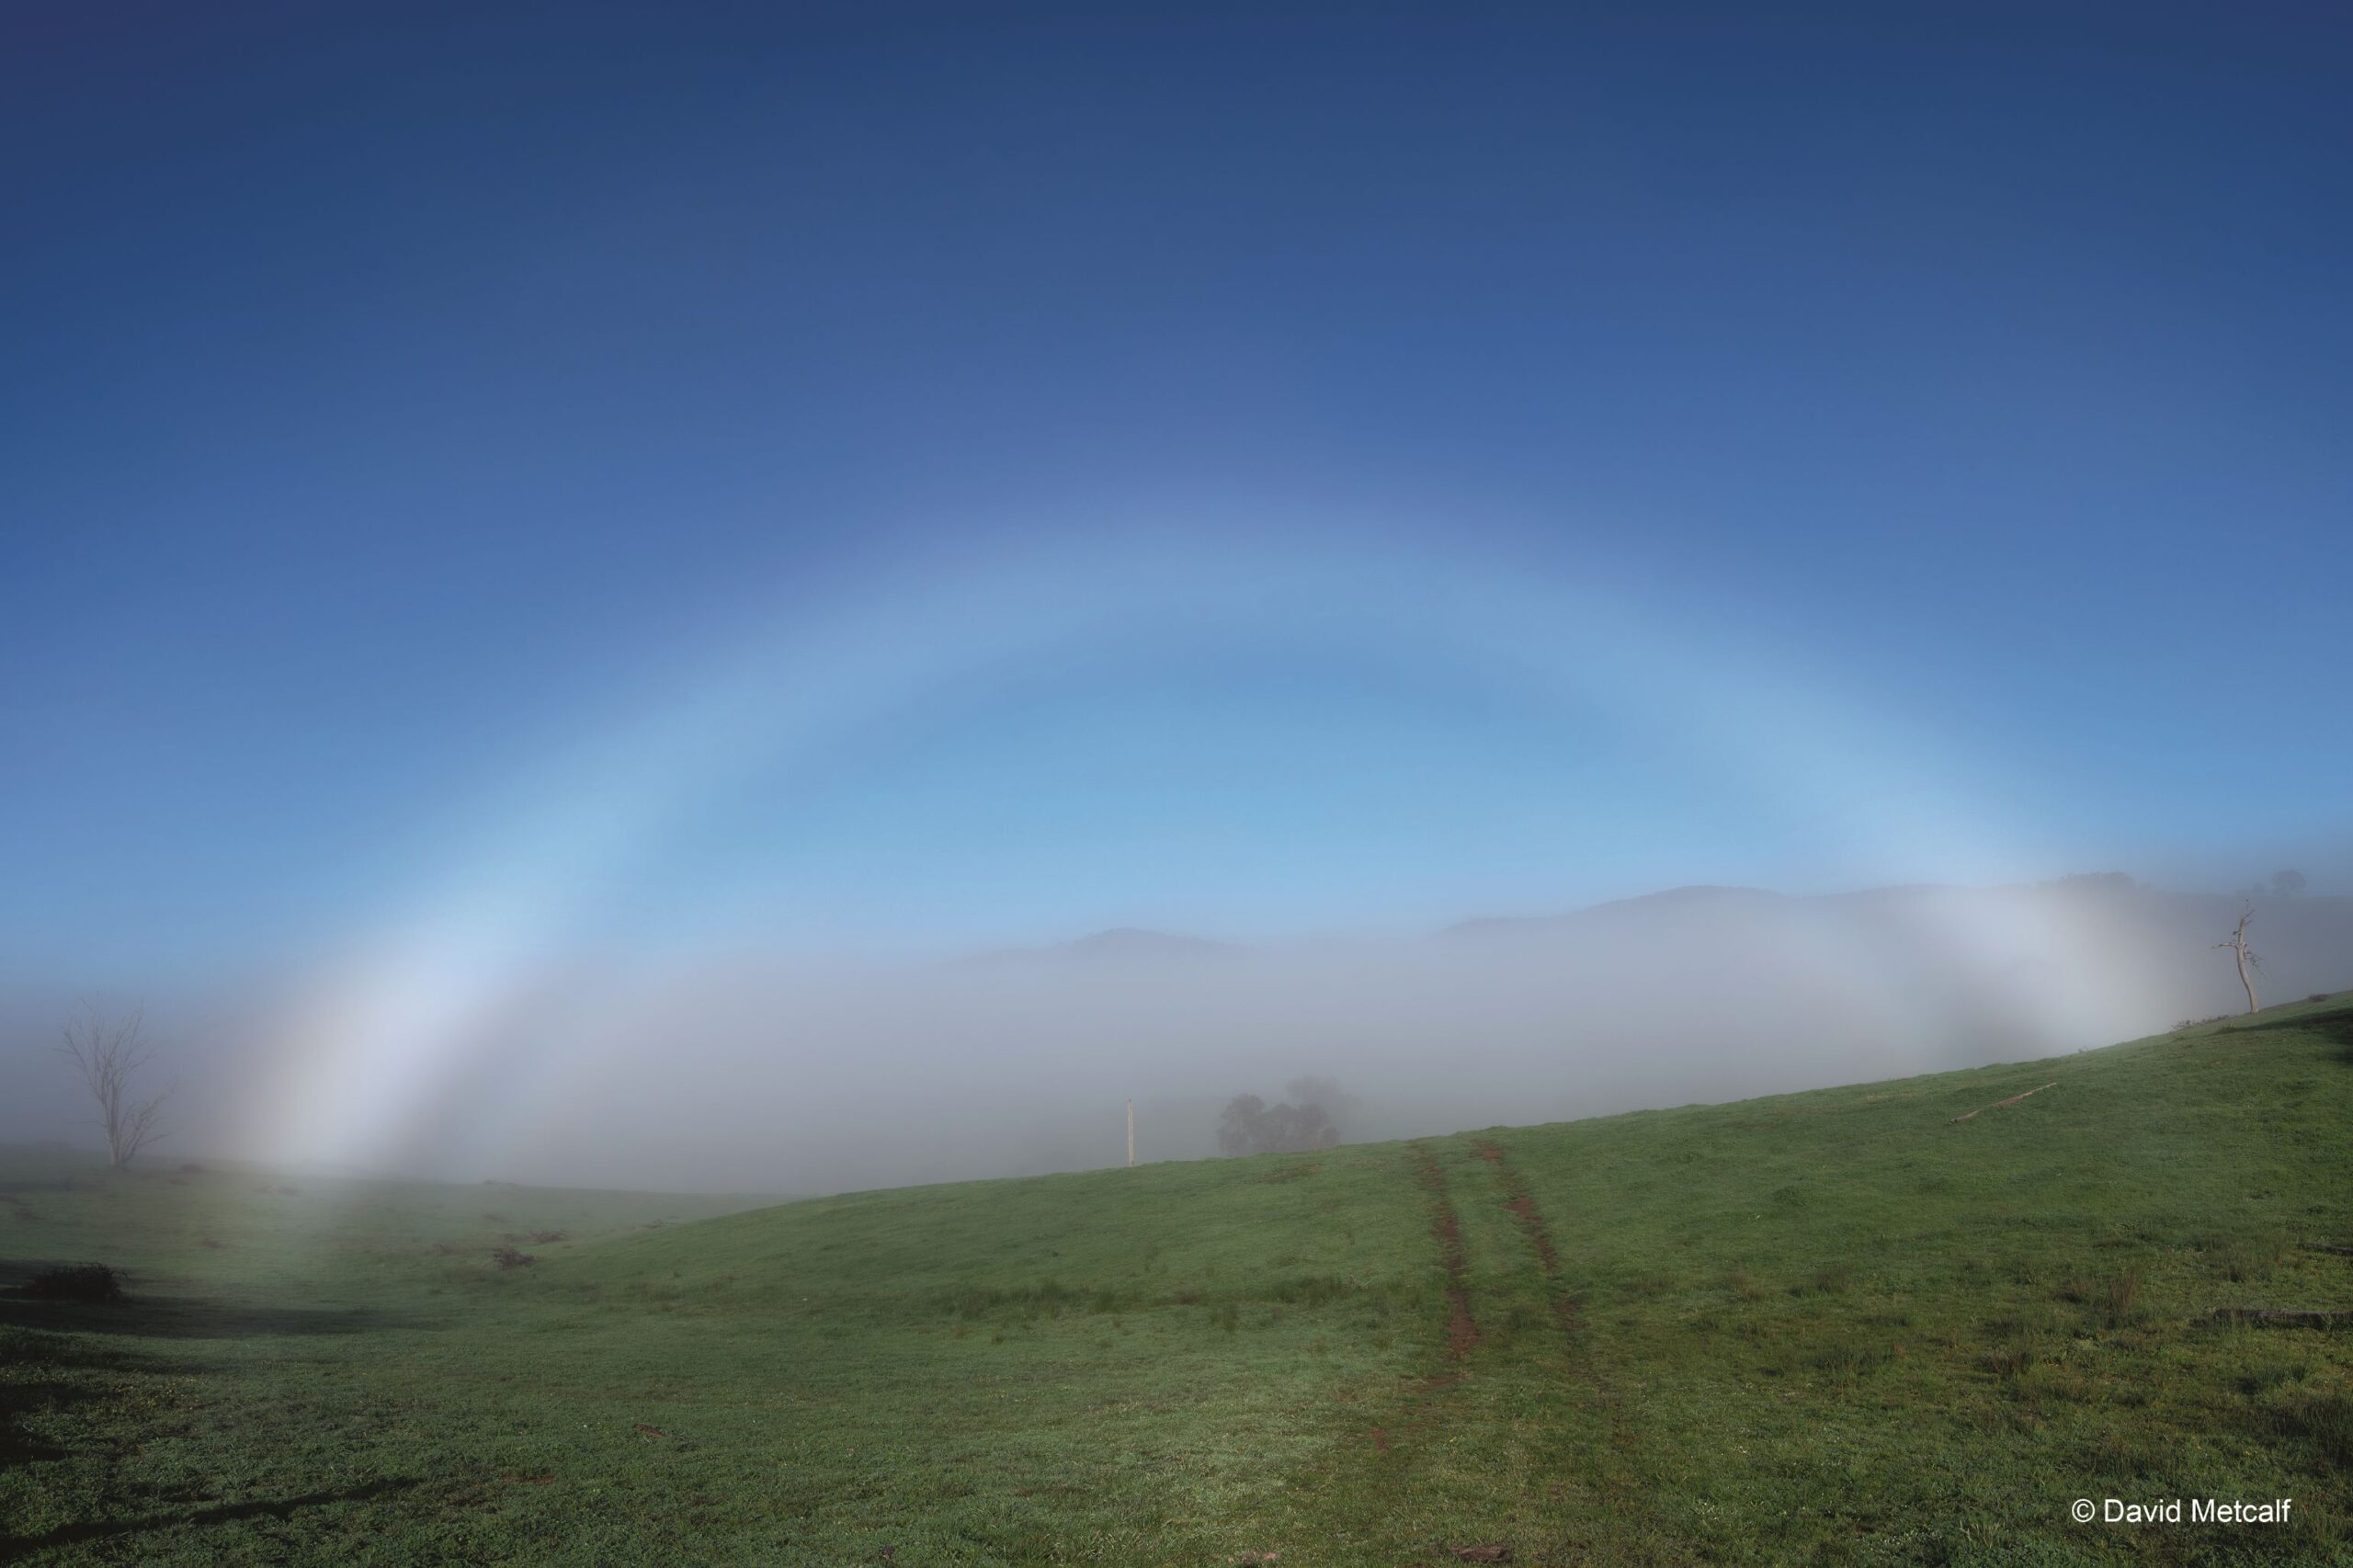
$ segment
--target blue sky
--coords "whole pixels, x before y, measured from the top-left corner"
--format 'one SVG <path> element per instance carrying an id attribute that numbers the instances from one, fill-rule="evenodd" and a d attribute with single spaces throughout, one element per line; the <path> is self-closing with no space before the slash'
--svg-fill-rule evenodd
<path id="1" fill-rule="evenodd" d="M 2337 7 L 1547 8 L 496 6 L 362 7 L 51 7 L 4 24 L 0 417 L 0 944 L 28 966 L 101 979 L 308 950 L 467 877 L 643 757 L 699 693 L 731 692 L 724 760 L 637 777 L 574 923 L 633 938 L 858 945 L 1040 938 L 1122 920 L 1276 933 L 1563 904 L 1661 884 L 2214 867 L 2279 853 L 2342 866 L 2352 764 L 2340 607 L 2353 550 L 2352 28 Z M 1942 808 L 1856 846 L 1857 784 L 1768 787 L 1683 706 L 1709 683 L 1628 678 L 1598 635 L 1529 682 L 1427 626 L 1421 593 L 1484 597 L 1490 584 L 1557 585 L 1564 617 L 1604 607 L 1659 649 L 1821 704 L 1836 731 L 1967 797 L 1971 853 L 1941 841 Z M 1188 622 L 1182 602 L 1126 617 L 1104 580 L 1036 565 L 1136 543 L 1188 582 L 1390 562 L 1303 632 L 1278 611 Z M 1102 591 L 1101 624 L 1042 650 L 947 635 L 917 590 L 1001 596 L 1011 561 L 1043 614 Z M 751 671 L 849 691 L 824 722 L 762 717 Z M 914 673 L 846 671 L 879 646 L 922 651 Z M 586 853 L 551 832 L 535 866 Z"/>

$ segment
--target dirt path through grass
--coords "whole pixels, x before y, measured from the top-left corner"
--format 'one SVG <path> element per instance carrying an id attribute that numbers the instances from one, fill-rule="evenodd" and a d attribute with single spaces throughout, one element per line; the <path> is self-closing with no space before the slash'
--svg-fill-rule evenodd
<path id="1" fill-rule="evenodd" d="M 1397 1389 L 1387 1420 L 1346 1463 L 1342 1479 L 1321 1489 L 1336 1503 L 1330 1529 L 1356 1556 L 1307 1561 L 1517 1561 L 1531 1562 L 1641 1560 L 1630 1540 L 1646 1528 L 1659 1539 L 1624 1421 L 1580 1312 L 1570 1269 L 1528 1184 L 1492 1142 L 1451 1139 L 1409 1144 L 1405 1154 L 1421 1191 L 1443 1281 L 1446 1329 L 1435 1369 Z M 1670 1542 L 1655 1562 L 1687 1562 L 1680 1542 Z"/>
<path id="2" fill-rule="evenodd" d="M 1412 1146 L 1417 1178 L 1432 1200 L 1431 1227 L 1446 1274 L 1449 1319 L 1446 1357 L 1460 1368 L 1478 1341 L 1478 1331 L 1469 1305 L 1466 1259 L 1460 1221 L 1451 1203 L 1444 1174 L 1434 1154 L 1427 1146 L 1417 1143 Z"/>
<path id="3" fill-rule="evenodd" d="M 1588 1383 L 1608 1420 L 1612 1448 L 1623 1452 L 1635 1445 L 1624 1404 L 1597 1352 L 1576 1296 L 1566 1278 L 1555 1239 L 1525 1178 L 1511 1165 L 1503 1148 L 1483 1138 L 1473 1143 L 1474 1152 L 1494 1168 L 1506 1209 L 1512 1213 L 1542 1272 L 1547 1301 L 1560 1331 L 1563 1349 L 1571 1366 Z M 1606 1479 L 1612 1494 L 1621 1494 L 1630 1482 L 1620 1465 Z"/>

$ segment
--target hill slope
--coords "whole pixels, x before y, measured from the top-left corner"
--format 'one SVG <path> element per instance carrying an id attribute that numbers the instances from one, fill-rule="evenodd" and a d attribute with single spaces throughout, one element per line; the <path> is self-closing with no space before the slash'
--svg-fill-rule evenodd
<path id="1" fill-rule="evenodd" d="M 1272 1551 L 1289 1565 L 1453 1562 L 1453 1547 L 1510 1545 L 1518 1562 L 2353 1558 L 2353 1333 L 2211 1322 L 2222 1306 L 2353 1307 L 2353 1260 L 2305 1245 L 2353 1242 L 2353 1007 L 2342 998 L 2069 1058 L 1760 1100 L 1287 1156 L 859 1194 L 542 1247 L 537 1265 L 507 1269 L 345 1228 L 339 1250 L 258 1254 L 233 1286 L 278 1326 L 199 1346 L 125 1308 L 13 1330 L 15 1437 L 0 1452 L 0 1532 L 29 1553 L 210 1562 L 290 1551 L 378 1560 L 654 1558 L 808 1563 L 1219 1562 Z M 183 1189 L 106 1183 L 10 1228 L 8 1256 L 130 1256 Z M 2295 1498 L 2284 1525 L 2075 1525 L 2075 1498 Z"/>

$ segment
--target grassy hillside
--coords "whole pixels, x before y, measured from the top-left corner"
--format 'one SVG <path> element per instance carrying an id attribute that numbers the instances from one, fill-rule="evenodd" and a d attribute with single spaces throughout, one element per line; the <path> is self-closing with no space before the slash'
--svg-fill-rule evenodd
<path id="1" fill-rule="evenodd" d="M 2222 1306 L 2353 1307 L 2353 1008 L 2343 997 L 2076 1057 L 1754 1101 L 1288 1156 L 860 1194 L 648 1229 L 692 1201 L 494 1188 L 343 1188 L 283 1195 L 242 1174 L 113 1177 L 1 1161 L 0 1258 L 102 1258 L 131 1268 L 132 1299 L 113 1307 L 0 1302 L 0 1549 L 43 1561 L 722 1561 L 797 1563 L 1218 1563 L 1271 1552 L 1291 1565 L 1456 1562 L 1453 1548 L 1508 1545 L 1518 1562 L 2353 1560 L 2353 1332 L 2211 1321 Z M 2285 1525 L 2075 1525 L 2070 1504 L 2103 1498 L 2294 1498 Z M 558 1230 L 529 1267 L 488 1259 L 501 1236 Z"/>

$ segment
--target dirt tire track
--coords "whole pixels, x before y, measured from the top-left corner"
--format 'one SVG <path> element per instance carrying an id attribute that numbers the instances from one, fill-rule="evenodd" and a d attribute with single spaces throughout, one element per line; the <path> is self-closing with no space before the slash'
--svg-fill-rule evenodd
<path id="1" fill-rule="evenodd" d="M 1612 1443 L 1621 1449 L 1633 1446 L 1633 1437 L 1620 1397 L 1597 1358 L 1578 1300 L 1565 1279 L 1557 1246 L 1524 1176 L 1511 1165 L 1502 1147 L 1482 1139 L 1473 1144 L 1475 1153 L 1495 1169 L 1506 1209 L 1514 1215 L 1537 1258 L 1544 1277 L 1548 1300 L 1570 1357 L 1589 1381 L 1609 1421 Z"/>
<path id="2" fill-rule="evenodd" d="M 1447 1278 L 1448 1328 L 1444 1356 L 1450 1368 L 1422 1379 L 1387 1426 L 1374 1426 L 1369 1434 L 1373 1451 L 1383 1454 L 1427 1431 L 1438 1420 L 1437 1395 L 1460 1384 L 1466 1375 L 1465 1361 L 1480 1336 L 1469 1305 L 1466 1256 L 1458 1215 L 1452 1206 L 1442 1169 L 1427 1148 L 1417 1143 L 1409 1146 L 1415 1179 L 1430 1199 L 1429 1223 Z"/>
<path id="3" fill-rule="evenodd" d="M 1478 1331 L 1470 1309 L 1467 1286 L 1467 1262 L 1458 1217 L 1451 1203 L 1444 1174 L 1436 1158 L 1424 1144 L 1412 1145 L 1417 1179 L 1432 1198 L 1431 1227 L 1446 1275 L 1449 1309 L 1447 1358 L 1460 1366 L 1478 1341 Z"/>

